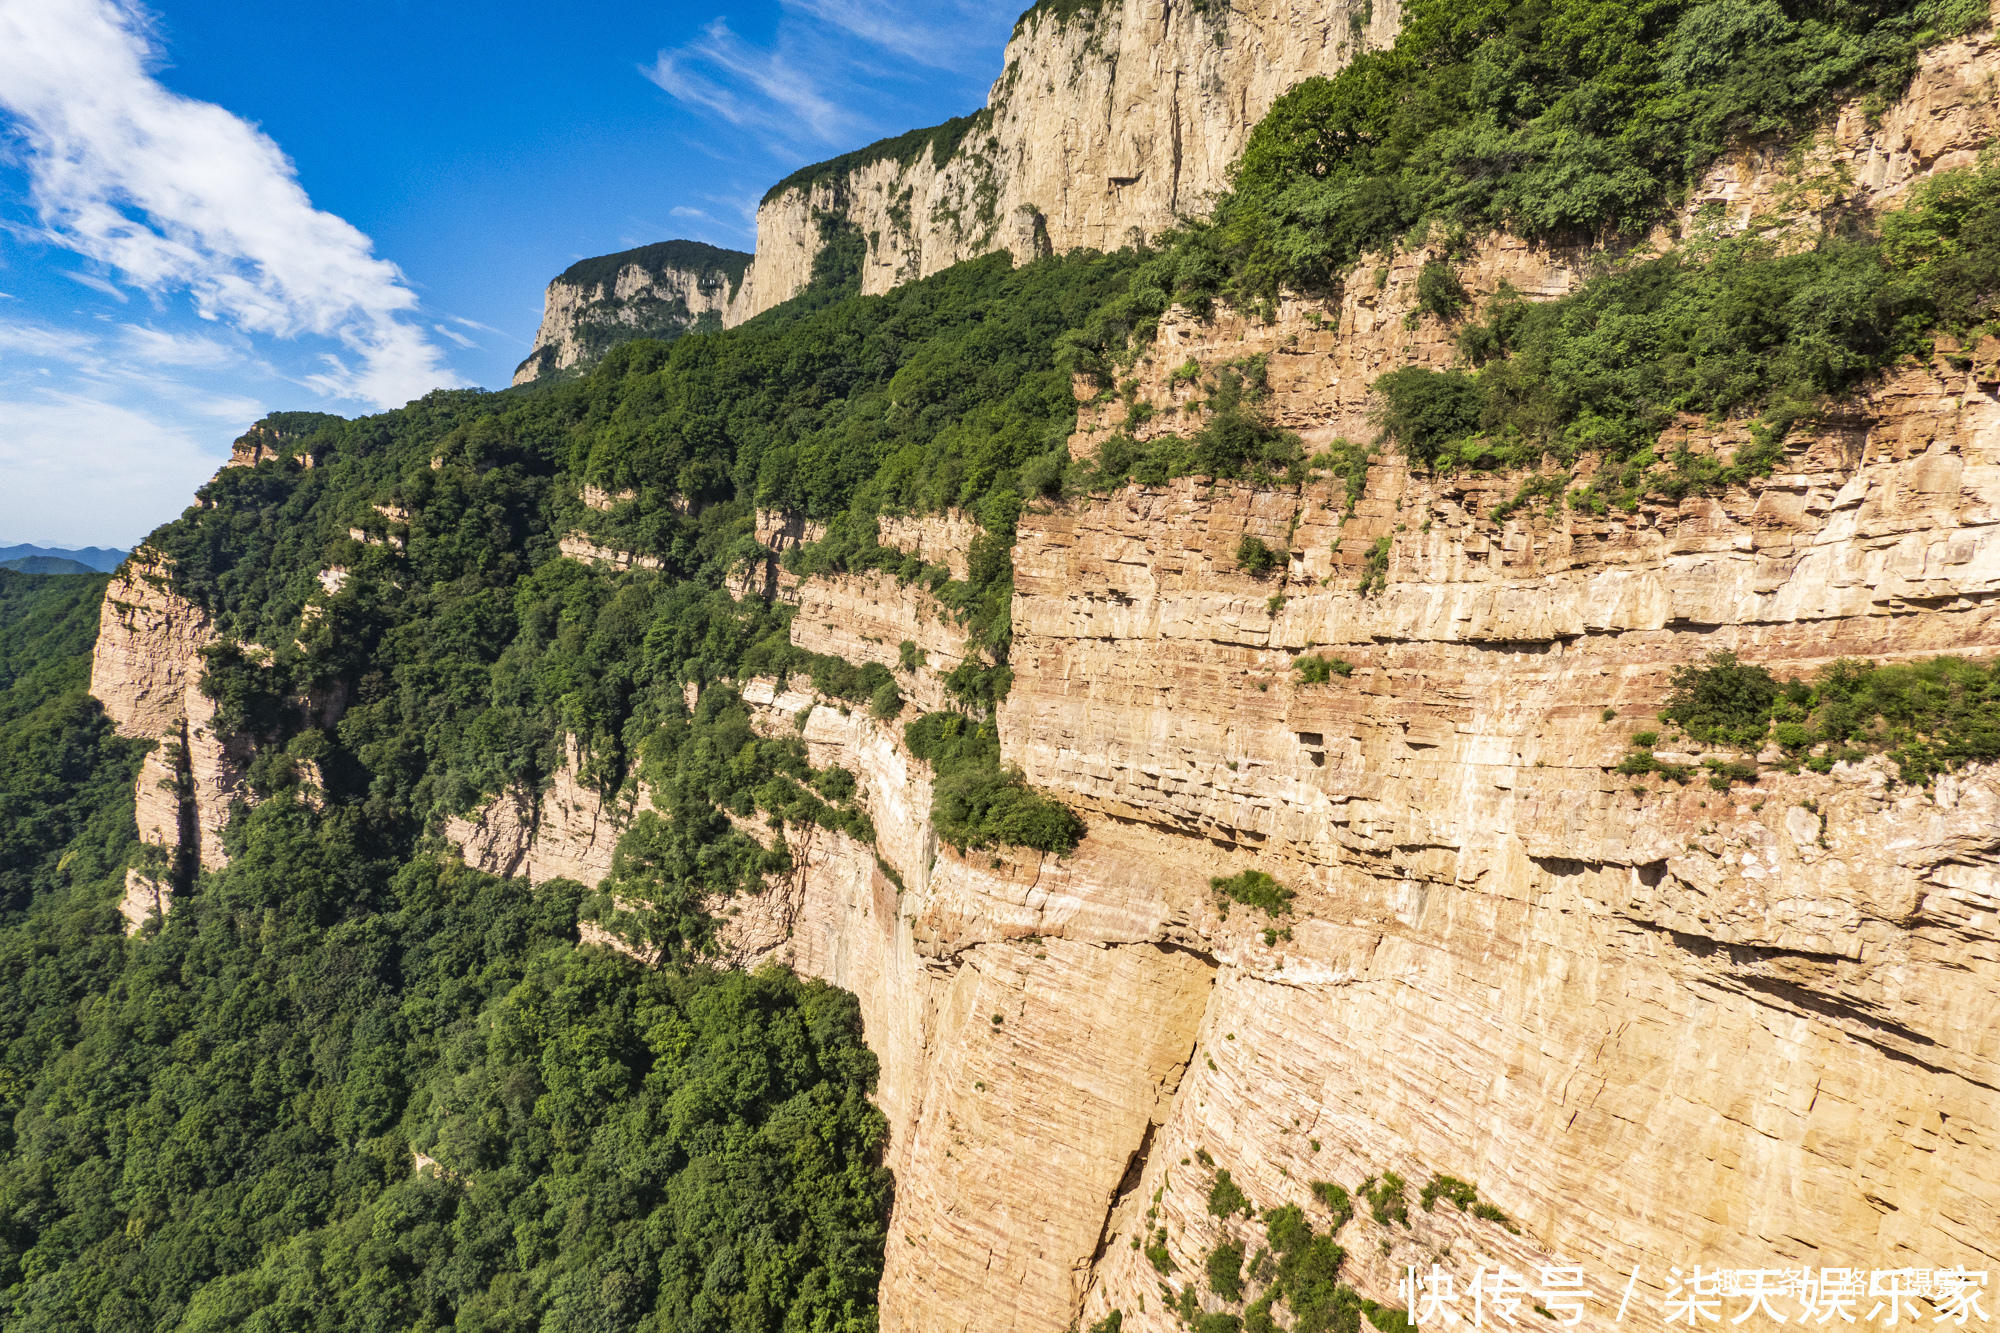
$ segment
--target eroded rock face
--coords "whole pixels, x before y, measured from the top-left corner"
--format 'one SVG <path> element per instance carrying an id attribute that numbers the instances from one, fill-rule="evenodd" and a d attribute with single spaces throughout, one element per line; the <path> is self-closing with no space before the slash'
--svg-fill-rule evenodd
<path id="1" fill-rule="evenodd" d="M 1378 456 L 1351 511 L 1344 489 L 1173 482 L 1028 514 L 1015 553 L 1014 688 L 1000 714 L 1005 756 L 1084 813 L 1091 832 L 1072 858 L 939 852 L 894 900 L 856 847 L 803 865 L 778 907 L 737 909 L 760 949 L 857 990 L 883 1073 L 899 1190 L 882 1301 L 885 1328 L 1086 1327 L 1116 1308 L 1129 1329 L 1179 1328 L 1145 1247 L 1163 1232 L 1173 1289 L 1195 1281 L 1221 1239 L 1262 1245 L 1261 1222 L 1213 1215 L 1207 1193 L 1223 1168 L 1260 1208 L 1295 1202 L 1322 1228 L 1332 1219 L 1307 1186 L 1396 1173 L 1410 1183 L 1409 1222 L 1347 1221 L 1347 1281 L 1391 1306 L 1405 1266 L 1584 1264 L 1591 1322 L 1606 1322 L 1636 1268 L 1628 1324 L 1659 1328 L 1670 1267 L 1994 1265 L 2000 1164 L 1994 1153 L 2000 774 L 1976 767 L 1920 790 L 1895 786 L 1881 759 L 1717 790 L 1616 774 L 1634 732 L 1651 728 L 1674 669 L 1726 648 L 1787 677 L 1850 655 L 1880 659 L 1999 652 L 2000 377 L 1983 354 L 1900 369 L 1793 449 L 1777 473 L 1743 490 L 1620 514 L 1502 508 L 1523 478 L 1433 477 Z M 1225 364 L 1266 356 L 1269 416 L 1316 448 L 1375 436 L 1369 385 L 1387 368 L 1452 362 L 1452 330 L 1412 312 L 1422 251 L 1393 257 L 1330 303 L 1282 302 L 1273 320 L 1169 318 L 1135 379 L 1158 413 L 1135 433 L 1192 430 Z M 1992 137 L 1984 35 L 1930 53 L 1910 96 L 1880 122 L 1844 112 L 1817 151 L 1852 168 L 1850 202 L 1879 207 Z M 1470 292 L 1559 296 L 1580 280 L 1588 257 L 1501 238 L 1457 267 Z M 925 803 L 921 767 L 897 769 L 859 732 L 816 742 L 814 759 L 862 771 L 883 843 Z M 1743 225 L 1793 188 L 1786 165 L 1740 158 L 1710 174 L 1681 223 Z M 1022 1032 L 1041 1056 L 1072 1041 L 1121 1061 L 1153 1013 L 1176 1014 L 1158 1064 L 1095 1085 L 1085 1072 L 993 1053 Z M 866 656 L 863 588 L 791 586 L 799 641 Z M 1210 877 L 1264 868 L 1300 895 L 1280 919 L 1217 899 Z M 1079 958 L 1145 957 L 1146 949 L 1200 966 L 1131 983 L 1058 979 Z M 1474 1182 L 1506 1224 L 1415 1196 L 1439 1174 Z M 1747 434 L 1690 420 L 1666 444 L 1727 456 Z M 1124 422 L 1123 402 L 1085 411 L 1071 449 L 1082 456 Z M 1290 664 L 1307 651 L 1342 659 L 1353 674 L 1306 686 Z M 1236 568 L 1246 532 L 1286 555 L 1267 579 Z M 1365 553 L 1385 537 L 1385 585 L 1360 593 Z M 1040 1158 L 1080 1145 L 1065 1187 L 1040 1175 Z M 1013 1246 L 986 1224 L 999 1215 L 1037 1240 Z"/>
<path id="2" fill-rule="evenodd" d="M 126 887 L 118 909 L 126 922 L 126 934 L 135 933 L 154 917 L 163 918 L 171 910 L 173 893 L 172 883 L 161 874 L 137 867 L 129 867 L 126 873 Z"/>
<path id="3" fill-rule="evenodd" d="M 870 241 L 862 292 L 875 294 L 993 250 L 1007 250 L 1019 263 L 1084 246 L 1113 250 L 1172 226 L 1180 216 L 1203 212 L 1256 124 L 1280 94 L 1306 76 L 1335 73 L 1359 52 L 1391 44 L 1400 19 L 1397 4 L 1356 2 L 1306 7 L 1274 0 L 1205 7 L 1126 0 L 1078 7 L 1065 17 L 1039 7 L 1024 15 L 1007 48 L 1005 72 L 993 86 L 986 108 L 943 160 L 933 149 L 904 164 L 889 158 L 808 187 L 789 189 L 759 206 L 757 256 L 725 318 L 732 326 L 795 295 L 806 283 L 822 240 L 816 214 L 842 216 Z"/>
<path id="4" fill-rule="evenodd" d="M 544 315 L 531 352 L 516 370 L 512 382 L 516 385 L 596 360 L 610 345 L 636 337 L 671 338 L 707 327 L 720 327 L 722 314 L 738 291 L 749 256 L 695 242 L 675 241 L 581 262 L 552 281 L 546 291 Z"/>
<path id="5" fill-rule="evenodd" d="M 251 751 L 246 741 L 217 733 L 215 703 L 200 691 L 204 650 L 215 640 L 206 612 L 172 590 L 170 561 L 143 547 L 120 570 L 107 588 L 93 655 L 91 689 L 121 735 L 158 742 L 143 760 L 135 791 L 140 840 L 168 851 L 168 881 L 190 877 L 196 867 L 215 871 L 228 863 L 222 840 L 233 802 L 245 796 L 243 777 Z"/>
<path id="6" fill-rule="evenodd" d="M 642 782 L 608 796 L 586 775 L 590 758 L 575 735 L 564 736 L 564 758 L 549 784 L 538 796 L 515 788 L 499 793 L 470 815 L 446 819 L 443 832 L 471 867 L 501 876 L 526 876 L 533 884 L 566 877 L 594 889 L 609 875 L 618 837 L 637 811 L 651 806 L 650 791 Z"/>
<path id="7" fill-rule="evenodd" d="M 766 680 L 744 688 L 761 729 L 802 733 L 815 765 L 851 768 L 879 834 L 874 848 L 824 832 L 793 840 L 794 869 L 754 897 L 719 904 L 730 962 L 781 961 L 859 995 L 898 1185 L 880 1301 L 887 1331 L 1085 1328 L 1116 1308 L 1132 1330 L 1178 1329 L 1147 1244 L 1163 1247 L 1173 1289 L 1201 1280 L 1205 1256 L 1225 1237 L 1260 1246 L 1262 1223 L 1207 1207 L 1222 1168 L 1260 1209 L 1296 1203 L 1323 1229 L 1332 1219 L 1309 1185 L 1396 1173 L 1409 1183 L 1408 1222 L 1357 1215 L 1340 1229 L 1348 1282 L 1392 1306 L 1404 1267 L 1583 1264 L 1598 1327 L 1636 1270 L 1625 1325 L 1658 1329 L 1670 1267 L 1996 1267 L 2000 1216 L 2000 771 L 1972 767 L 1920 790 L 1896 785 L 1881 759 L 1717 789 L 1616 774 L 1634 733 L 1651 728 L 1673 670 L 1724 648 L 1790 676 L 1850 655 L 1878 659 L 2000 652 L 2000 357 L 1900 367 L 1746 489 L 1623 513 L 1503 507 L 1523 478 L 1435 477 L 1377 456 L 1357 501 L 1332 484 L 1273 488 L 1183 480 L 1029 512 L 1015 552 L 1014 687 L 999 715 L 1005 758 L 1083 813 L 1090 832 L 1072 857 L 941 848 L 929 823 L 930 777 L 890 725 Z M 1223 365 L 1266 356 L 1269 416 L 1314 447 L 1374 437 L 1369 384 L 1396 365 L 1450 363 L 1452 330 L 1412 314 L 1419 250 L 1321 304 L 1289 299 L 1265 320 L 1169 318 L 1135 379 L 1157 413 L 1138 434 L 1191 428 Z M 1870 127 L 1844 112 L 1821 150 L 1877 205 L 1991 136 L 1984 36 L 1929 54 L 1911 97 Z M 737 591 L 793 601 L 800 645 L 895 667 L 901 638 L 950 661 L 923 593 L 879 575 L 797 580 L 766 558 L 744 572 Z M 489 868 L 607 857 L 616 815 L 519 799 L 461 837 Z M 1496 238 L 1457 270 L 1478 300 L 1509 284 L 1534 298 L 1569 291 L 1588 257 Z M 1713 202 L 1738 226 L 1785 194 L 1787 165 L 1743 159 L 1712 172 L 1690 201 L 1683 231 Z M 950 566 L 974 535 L 963 520 L 884 521 L 881 540 Z M 1217 898 L 1209 880 L 1256 867 L 1299 895 L 1280 918 Z M 1473 1182 L 1506 1223 L 1415 1197 L 1437 1175 Z M 1071 449 L 1085 455 L 1123 422 L 1124 404 L 1085 409 Z M 1667 443 L 1727 455 L 1745 434 L 1690 420 Z M 757 538 L 774 553 L 820 535 L 801 520 L 760 514 Z M 1285 554 L 1268 578 L 1236 568 L 1246 532 Z M 1308 686 L 1291 666 L 1305 652 L 1340 658 L 1352 673 Z M 1383 586 L 1361 593 L 1364 553 L 1387 538 Z"/>

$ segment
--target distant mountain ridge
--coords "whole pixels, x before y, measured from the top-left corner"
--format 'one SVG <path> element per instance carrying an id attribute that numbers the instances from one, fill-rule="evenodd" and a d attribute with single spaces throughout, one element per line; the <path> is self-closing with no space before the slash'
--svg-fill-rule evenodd
<path id="1" fill-rule="evenodd" d="M 25 558 L 46 557 L 71 562 L 84 566 L 83 570 L 28 569 L 24 572 L 113 572 L 124 560 L 130 551 L 108 548 L 89 547 L 80 549 L 46 548 L 30 544 L 21 544 L 10 546 L 0 546 L 0 567 L 21 568 L 12 562 Z"/>
<path id="2" fill-rule="evenodd" d="M 0 569 L 35 575 L 95 575 L 101 572 L 83 563 L 63 557 L 45 556 L 22 556 L 0 561 Z"/>

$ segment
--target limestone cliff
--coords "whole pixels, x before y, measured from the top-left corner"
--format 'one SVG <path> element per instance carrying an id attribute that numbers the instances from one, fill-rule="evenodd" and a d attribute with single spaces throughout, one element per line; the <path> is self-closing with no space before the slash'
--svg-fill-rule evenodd
<path id="1" fill-rule="evenodd" d="M 153 904 L 150 888 L 128 883 L 130 911 L 167 910 L 173 884 L 187 884 L 197 869 L 218 869 L 228 862 L 221 842 L 233 802 L 242 796 L 247 747 L 235 738 L 216 734 L 214 703 L 199 689 L 204 663 L 201 652 L 215 640 L 206 613 L 171 589 L 171 563 L 144 546 L 118 572 L 106 590 L 92 666 L 91 693 L 101 701 L 120 735 L 158 742 L 144 757 L 135 792 L 140 839 L 166 852 L 168 893 Z"/>
<path id="2" fill-rule="evenodd" d="M 732 325 L 794 296 L 806 283 L 825 236 L 824 219 L 850 227 L 868 244 L 860 289 L 875 294 L 999 248 L 1021 261 L 1085 246 L 1111 250 L 1171 226 L 1180 216 L 1203 212 L 1253 128 L 1280 94 L 1306 76 L 1336 72 L 1356 53 L 1392 43 L 1400 14 L 1395 3 L 1351 0 L 1312 6 L 1265 0 L 1227 5 L 1176 5 L 1154 0 L 1101 0 L 1080 5 L 1037 4 L 1022 16 L 1006 49 L 1004 70 L 980 112 L 931 131 L 915 132 L 797 172 L 771 190 L 759 207 L 756 257 L 725 320 Z"/>
<path id="3" fill-rule="evenodd" d="M 580 261 L 551 281 L 546 292 L 544 314 L 531 352 L 514 373 L 513 384 L 523 384 L 552 372 L 589 364 L 614 344 L 642 336 L 670 340 L 687 332 L 716 327 L 742 283 L 749 255 L 692 241 L 676 240 Z"/>
<path id="4" fill-rule="evenodd" d="M 931 828 L 931 775 L 894 726 L 766 679 L 743 684 L 760 726 L 854 772 L 877 842 L 814 832 L 758 896 L 720 904 L 731 962 L 782 961 L 859 995 L 897 1182 L 880 1304 L 888 1333 L 1087 1328 L 1116 1309 L 1129 1330 L 1177 1330 L 1162 1278 L 1184 1287 L 1223 1238 L 1261 1245 L 1261 1221 L 1208 1206 L 1223 1169 L 1259 1211 L 1290 1203 L 1331 1224 L 1313 1181 L 1474 1181 L 1488 1214 L 1409 1200 L 1407 1219 L 1345 1221 L 1346 1281 L 1391 1306 L 1404 1267 L 1582 1265 L 1590 1328 L 1633 1293 L 1620 1327 L 1659 1328 L 1673 1267 L 1995 1267 L 2000 1255 L 2000 770 L 1973 766 L 1923 787 L 1897 786 L 1879 758 L 1714 789 L 1616 771 L 1681 667 L 1722 648 L 1788 676 L 1840 659 L 2000 654 L 2000 355 L 1902 366 L 1790 446 L 1773 474 L 1724 493 L 1606 513 L 1512 504 L 1521 476 L 1435 475 L 1378 453 L 1356 502 L 1335 482 L 1266 487 L 1189 479 L 1031 508 L 1014 551 L 1012 689 L 997 715 L 1005 758 L 1083 814 L 1089 831 L 1072 856 L 954 851 Z M 1265 357 L 1269 417 L 1315 445 L 1373 438 L 1371 382 L 1387 368 L 1449 361 L 1451 331 L 1414 311 L 1421 250 L 1391 258 L 1326 302 L 1286 301 L 1267 319 L 1169 317 L 1132 376 L 1150 434 L 1199 422 L 1225 363 Z M 1876 115 L 1845 113 L 1797 159 L 1733 158 L 1693 190 L 1679 227 L 1747 224 L 1782 201 L 1829 190 L 1869 207 L 1990 141 L 1995 51 L 1985 35 L 1930 52 L 1908 98 Z M 821 534 L 802 518 L 765 513 L 735 591 L 792 602 L 794 643 L 893 667 L 906 695 L 931 708 L 961 642 L 935 600 L 883 573 L 797 579 L 777 556 Z M 182 737 L 175 848 L 206 847 L 191 674 L 207 622 L 136 562 L 108 599 L 94 683 L 126 734 Z M 600 794 L 574 742 L 547 791 L 512 791 L 447 830 L 471 861 L 497 872 L 598 882 L 642 789 Z M 1591 258 L 1492 237 L 1457 267 L 1472 296 L 1566 293 Z M 953 517 L 884 520 L 878 538 L 958 571 L 976 529 Z M 1280 917 L 1218 898 L 1209 881 L 1256 868 L 1298 893 Z M 1686 420 L 1668 442 L 1725 454 L 1748 438 L 1739 427 Z M 1070 448 L 1089 454 L 1131 409 L 1085 403 Z M 1237 568 L 1246 533 L 1287 556 L 1263 578 Z M 1339 657 L 1352 671 L 1309 685 L 1291 666 L 1306 651 Z M 577 535 L 566 554 L 620 568 L 637 562 Z M 1387 542 L 1381 587 L 1357 587 L 1376 542 Z"/>
<path id="5" fill-rule="evenodd" d="M 1993 1150 L 2000 776 L 1977 768 L 1926 790 L 1891 789 L 1879 760 L 1718 792 L 1622 778 L 1613 766 L 1663 698 L 1670 669 L 1723 646 L 1789 674 L 1845 656 L 2000 650 L 2000 402 L 1954 373 L 1915 368 L 1871 396 L 1861 437 L 1805 441 L 1782 472 L 1754 489 L 1608 521 L 1487 517 L 1509 487 L 1449 485 L 1379 461 L 1347 534 L 1396 538 L 1388 588 L 1364 597 L 1330 552 L 1345 495 L 1184 482 L 1028 515 L 1017 551 L 1015 686 L 1000 716 L 1007 755 L 1088 814 L 1091 833 L 1070 859 L 926 853 L 927 776 L 885 728 L 820 707 L 806 721 L 813 761 L 858 772 L 901 894 L 863 849 L 837 838 L 731 920 L 743 962 L 771 953 L 856 991 L 877 1053 L 899 1187 L 882 1297 L 885 1329 L 1056 1329 L 1121 1309 L 1127 1328 L 1177 1328 L 1139 1239 L 1161 1229 L 1180 1283 L 1227 1234 L 1257 1244 L 1257 1226 L 1210 1214 L 1211 1158 L 1261 1207 L 1298 1202 L 1326 1221 L 1306 1184 L 1397 1172 L 1414 1186 L 1442 1174 L 1473 1182 L 1508 1223 L 1411 1205 L 1411 1225 L 1348 1222 L 1349 1280 L 1391 1305 L 1403 1265 L 1583 1262 L 1600 1317 L 1638 1269 L 1632 1324 L 1656 1328 L 1670 1265 L 1993 1265 L 2000 1159 Z M 1289 917 L 1220 910 L 1209 876 L 1263 868 L 1301 893 Z M 1273 582 L 1236 572 L 1231 552 L 1246 529 L 1298 550 L 1295 572 Z M 834 580 L 799 612 L 800 641 L 833 632 L 859 591 Z M 1311 643 L 1355 663 L 1351 677 L 1301 686 L 1288 664 Z M 811 700 L 771 695 L 774 728 Z"/>
<path id="6" fill-rule="evenodd" d="M 1125 1328 L 1177 1329 L 1150 1246 L 1185 1284 L 1224 1237 L 1261 1245 L 1261 1224 L 1214 1215 L 1208 1192 L 1223 1168 L 1259 1208 L 1294 1202 L 1328 1224 L 1310 1181 L 1464 1179 L 1505 1222 L 1411 1200 L 1408 1224 L 1357 1216 L 1340 1231 L 1350 1282 L 1392 1306 L 1404 1266 L 1584 1264 L 1590 1325 L 1606 1324 L 1631 1278 L 1630 1325 L 1659 1327 L 1672 1266 L 1993 1266 L 2000 1199 L 1992 1012 L 2000 982 L 2000 774 L 1977 767 L 1923 789 L 1893 787 L 1879 759 L 1719 791 L 1620 776 L 1617 761 L 1661 704 L 1671 670 L 1723 647 L 1789 676 L 1847 657 L 2000 651 L 2000 371 L 1945 359 L 1891 375 L 1751 487 L 1622 515 L 1503 511 L 1520 478 L 1439 478 L 1378 456 L 1351 517 L 1344 489 L 1175 482 L 1029 513 L 1015 553 L 1014 687 L 1000 715 L 1005 755 L 1086 814 L 1091 832 L 1073 857 L 909 856 L 927 775 L 874 723 L 811 714 L 813 758 L 860 772 L 900 894 L 860 848 L 831 847 L 732 921 L 746 960 L 769 952 L 857 991 L 878 1053 L 899 1188 L 882 1295 L 884 1329 L 1056 1329 L 1121 1311 Z M 1268 357 L 1271 417 L 1316 443 L 1373 437 L 1368 385 L 1384 368 L 1448 360 L 1448 330 L 1412 315 L 1419 252 L 1325 306 L 1287 305 L 1275 321 L 1170 319 L 1137 379 L 1158 431 L 1197 416 L 1223 361 Z M 1850 203 L 1877 204 L 1992 138 L 1986 38 L 1931 52 L 1909 97 L 1878 120 L 1846 114 L 1800 162 L 1725 162 L 1688 203 L 1723 202 L 1738 224 L 1826 164 L 1844 165 Z M 1585 256 L 1534 251 L 1500 237 L 1460 269 L 1469 288 L 1555 296 L 1576 282 Z M 832 643 L 872 612 L 871 591 L 849 579 L 796 586 L 798 641 Z M 1290 915 L 1222 909 L 1208 878 L 1257 867 L 1299 890 Z M 1233 559 L 1245 532 L 1289 554 L 1278 574 L 1253 579 Z M 1309 647 L 1352 663 L 1352 675 L 1308 686 L 1289 667 Z M 1389 539 L 1386 587 L 1357 592 L 1364 550 Z M 1126 409 L 1086 411 L 1072 448 L 1087 453 Z M 1743 432 L 1686 423 L 1691 448 L 1727 452 Z M 773 697 L 777 723 L 808 702 Z"/>

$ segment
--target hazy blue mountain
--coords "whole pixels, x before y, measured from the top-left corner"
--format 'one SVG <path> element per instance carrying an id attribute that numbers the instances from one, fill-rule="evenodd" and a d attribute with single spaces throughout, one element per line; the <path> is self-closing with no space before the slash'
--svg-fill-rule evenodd
<path id="1" fill-rule="evenodd" d="M 83 569 L 28 569 L 24 572 L 112 572 L 128 555 L 129 551 L 106 548 L 89 547 L 75 550 L 63 548 L 45 548 L 29 544 L 21 544 L 10 546 L 0 546 L 0 568 L 23 568 L 10 562 L 25 557 L 50 557 L 79 564 Z"/>
<path id="2" fill-rule="evenodd" d="M 30 574 L 90 575 L 103 572 L 77 560 L 59 556 L 37 555 L 27 555 L 0 560 L 0 568 Z"/>

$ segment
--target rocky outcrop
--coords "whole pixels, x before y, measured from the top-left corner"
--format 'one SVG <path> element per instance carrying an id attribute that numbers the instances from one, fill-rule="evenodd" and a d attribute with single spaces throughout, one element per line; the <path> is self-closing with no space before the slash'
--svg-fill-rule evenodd
<path id="1" fill-rule="evenodd" d="M 252 426 L 232 443 L 231 458 L 225 467 L 254 467 L 267 460 L 290 459 L 301 467 L 309 469 L 316 466 L 318 459 L 314 451 L 301 447 L 300 442 L 322 428 L 339 424 L 343 419 L 335 415 L 315 412 L 276 412 L 268 415 Z"/>
<path id="2" fill-rule="evenodd" d="M 1790 219 L 1793 226 L 1813 233 L 1842 210 L 1858 207 L 1876 209 L 1897 206 L 1912 183 L 1933 172 L 1972 165 L 2000 129 L 2000 112 L 1990 88 L 2000 57 L 1991 27 L 1924 51 L 1906 94 L 1886 109 L 1859 100 L 1845 104 L 1820 133 L 1802 145 L 1777 144 L 1728 156 L 1708 171 L 1691 191 L 1684 212 L 1683 231 L 1710 219 L 1743 228 L 1751 222 Z"/>
<path id="3" fill-rule="evenodd" d="M 140 840 L 167 851 L 167 883 L 186 886 L 197 868 L 215 870 L 228 863 L 221 839 L 234 802 L 244 797 L 243 778 L 249 755 L 247 742 L 217 733 L 215 703 L 200 691 L 204 649 L 215 641 L 209 618 L 200 608 L 171 589 L 172 563 L 143 546 L 115 575 L 106 592 L 93 656 L 91 687 L 120 735 L 157 742 L 143 759 L 135 793 Z"/>
<path id="4" fill-rule="evenodd" d="M 1400 17 L 1397 4 L 1352 0 L 1316 7 L 1261 0 L 1231 5 L 1170 5 L 1151 0 L 1104 0 L 1080 5 L 1036 5 L 1023 15 L 1005 52 L 1005 69 L 980 113 L 929 132 L 902 136 L 795 174 L 774 188 L 759 207 L 757 255 L 724 322 L 734 325 L 797 294 L 809 280 L 830 216 L 868 241 L 861 291 L 876 294 L 997 248 L 1023 261 L 1084 246 L 1113 250 L 1205 210 L 1256 123 L 1287 88 L 1310 75 L 1334 73 L 1359 52 L 1392 43 Z"/>
<path id="5" fill-rule="evenodd" d="M 650 792 L 642 782 L 608 795 L 589 779 L 589 756 L 575 736 L 564 736 L 564 758 L 546 788 L 537 795 L 514 787 L 502 792 L 468 815 L 447 818 L 443 829 L 447 841 L 459 847 L 466 864 L 499 876 L 526 876 L 533 884 L 564 877 L 595 889 L 610 872 L 617 839 L 635 811 L 650 806 Z"/>
<path id="6" fill-rule="evenodd" d="M 782 511 L 759 509 L 754 516 L 754 536 L 759 550 L 728 576 L 727 585 L 734 595 L 791 601 L 798 580 L 782 567 L 782 558 L 788 551 L 822 540 L 825 535 L 825 525 Z"/>
<path id="7" fill-rule="evenodd" d="M 165 917 L 172 908 L 173 883 L 163 874 L 151 869 L 130 866 L 126 873 L 125 891 L 118 907 L 126 922 L 126 934 L 132 934 L 140 930 L 151 920 Z"/>
<path id="8" fill-rule="evenodd" d="M 968 570 L 967 559 L 973 543 L 982 530 L 971 516 L 958 509 L 940 513 L 917 515 L 883 515 L 878 520 L 878 540 L 881 544 L 916 556 L 928 564 L 943 566 L 953 579 L 966 579 Z"/>
<path id="9" fill-rule="evenodd" d="M 580 562 L 619 571 L 636 568 L 658 570 L 664 567 L 664 562 L 656 556 L 625 551 L 597 544 L 587 535 L 577 532 L 564 534 L 557 544 L 562 555 Z"/>
<path id="10" fill-rule="evenodd" d="M 812 578 L 801 583 L 795 591 L 800 613 L 794 622 L 792 642 L 810 651 L 842 657 L 857 664 L 878 662 L 892 671 L 904 696 L 922 711 L 935 711 L 950 705 L 941 679 L 963 661 L 968 651 L 965 632 L 954 614 L 919 585 L 902 583 L 880 570 L 861 574 Z M 905 667 L 902 643 L 914 644 L 917 666 Z"/>
<path id="11" fill-rule="evenodd" d="M 512 383 L 520 385 L 547 374 L 589 364 L 617 343 L 640 337 L 670 340 L 688 332 L 721 327 L 722 314 L 741 286 L 750 255 L 678 239 L 579 262 L 551 281 L 546 293 L 544 315 L 531 352 L 516 370 Z"/>

